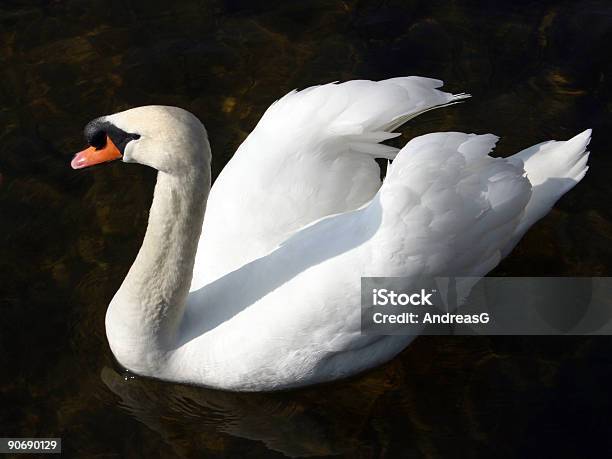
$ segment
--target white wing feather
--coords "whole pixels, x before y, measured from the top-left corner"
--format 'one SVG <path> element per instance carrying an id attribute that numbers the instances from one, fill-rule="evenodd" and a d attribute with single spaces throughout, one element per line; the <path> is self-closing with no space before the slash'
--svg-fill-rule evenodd
<path id="1" fill-rule="evenodd" d="M 442 81 L 420 77 L 405 77 L 376 82 L 356 80 L 340 84 L 333 83 L 291 92 L 270 106 L 258 124 L 217 178 L 210 193 L 192 284 L 194 290 L 243 264 L 267 253 L 300 228 L 325 216 L 357 208 L 370 200 L 380 187 L 380 170 L 374 158 L 394 158 L 398 149 L 379 143 L 399 135 L 390 131 L 422 112 L 457 102 L 469 96 L 464 94 L 454 95 L 439 91 Z"/>

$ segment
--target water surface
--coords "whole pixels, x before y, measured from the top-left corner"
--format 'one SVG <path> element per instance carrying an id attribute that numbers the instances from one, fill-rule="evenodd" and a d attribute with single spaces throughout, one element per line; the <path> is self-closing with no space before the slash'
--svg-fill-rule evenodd
<path id="1" fill-rule="evenodd" d="M 292 89 L 332 81 L 358 78 L 377 79 L 413 74 L 442 78 L 450 91 L 474 94 L 468 103 L 422 115 L 407 126 L 403 140 L 431 131 L 454 130 L 501 135 L 496 154 L 504 156 L 546 139 L 566 139 L 587 128 L 594 128 L 591 167 L 586 179 L 537 224 L 493 274 L 531 276 L 612 276 L 612 159 L 606 138 L 612 130 L 610 82 L 611 77 L 612 5 L 604 1 L 551 2 L 435 1 L 366 1 L 255 2 L 243 1 L 67 1 L 3 2 L 0 8 L 0 321 L 0 431 L 1 435 L 62 437 L 67 457 L 266 457 L 339 455 L 343 457 L 522 457 L 583 456 L 612 453 L 610 382 L 612 378 L 612 340 L 607 337 L 420 337 L 390 364 L 348 381 L 287 393 L 241 395 L 126 377 L 114 362 L 104 335 L 104 312 L 135 256 L 144 233 L 155 173 L 143 167 L 118 163 L 79 172 L 68 168 L 73 153 L 83 148 L 82 128 L 92 118 L 138 105 L 165 104 L 181 106 L 195 113 L 208 127 L 214 156 L 213 171 L 215 177 L 270 103 Z"/>

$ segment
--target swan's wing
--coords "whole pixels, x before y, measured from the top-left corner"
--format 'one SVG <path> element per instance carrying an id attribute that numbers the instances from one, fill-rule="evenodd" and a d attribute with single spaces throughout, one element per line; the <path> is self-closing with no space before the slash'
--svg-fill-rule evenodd
<path id="1" fill-rule="evenodd" d="M 441 81 L 422 77 L 405 77 L 379 81 L 351 81 L 340 84 L 333 83 L 292 92 L 277 101 L 267 110 L 254 130 L 244 142 L 216 180 L 210 194 L 192 282 L 192 290 L 268 252 L 301 227 L 325 216 L 357 208 L 370 200 L 380 186 L 380 170 L 374 158 L 394 158 L 398 150 L 380 142 L 400 135 L 391 131 L 415 116 L 428 110 L 455 103 L 469 96 L 464 94 L 454 95 L 440 91 Z"/>
<path id="2" fill-rule="evenodd" d="M 449 132 L 430 134 L 419 137 L 409 142 L 392 165 L 383 186 L 378 194 L 385 217 L 383 225 L 398 244 L 397 251 L 411 258 L 410 269 L 434 276 L 483 276 L 500 261 L 502 248 L 511 239 L 529 201 L 532 187 L 520 162 L 512 162 L 503 158 L 493 158 L 488 155 L 498 139 L 492 134 L 480 135 Z"/>

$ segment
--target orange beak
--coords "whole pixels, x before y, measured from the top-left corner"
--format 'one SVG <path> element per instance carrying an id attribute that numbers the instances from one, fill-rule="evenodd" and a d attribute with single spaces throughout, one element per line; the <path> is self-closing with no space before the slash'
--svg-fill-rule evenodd
<path id="1" fill-rule="evenodd" d="M 112 161 L 122 157 L 121 153 L 109 137 L 107 135 L 106 140 L 106 145 L 98 150 L 94 147 L 90 147 L 76 154 L 71 163 L 71 167 L 74 169 L 79 169 L 106 162 Z"/>

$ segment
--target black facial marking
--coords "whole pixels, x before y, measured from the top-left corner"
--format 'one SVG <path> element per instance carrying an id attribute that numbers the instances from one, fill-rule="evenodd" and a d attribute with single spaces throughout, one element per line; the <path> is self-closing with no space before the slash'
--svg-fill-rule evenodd
<path id="1" fill-rule="evenodd" d="M 140 138 L 140 135 L 133 133 L 128 133 L 120 129 L 111 123 L 102 118 L 98 118 L 87 124 L 84 130 L 85 139 L 89 145 L 99 149 L 104 147 L 106 143 L 106 137 L 108 136 L 123 155 L 126 145 L 132 140 Z"/>

